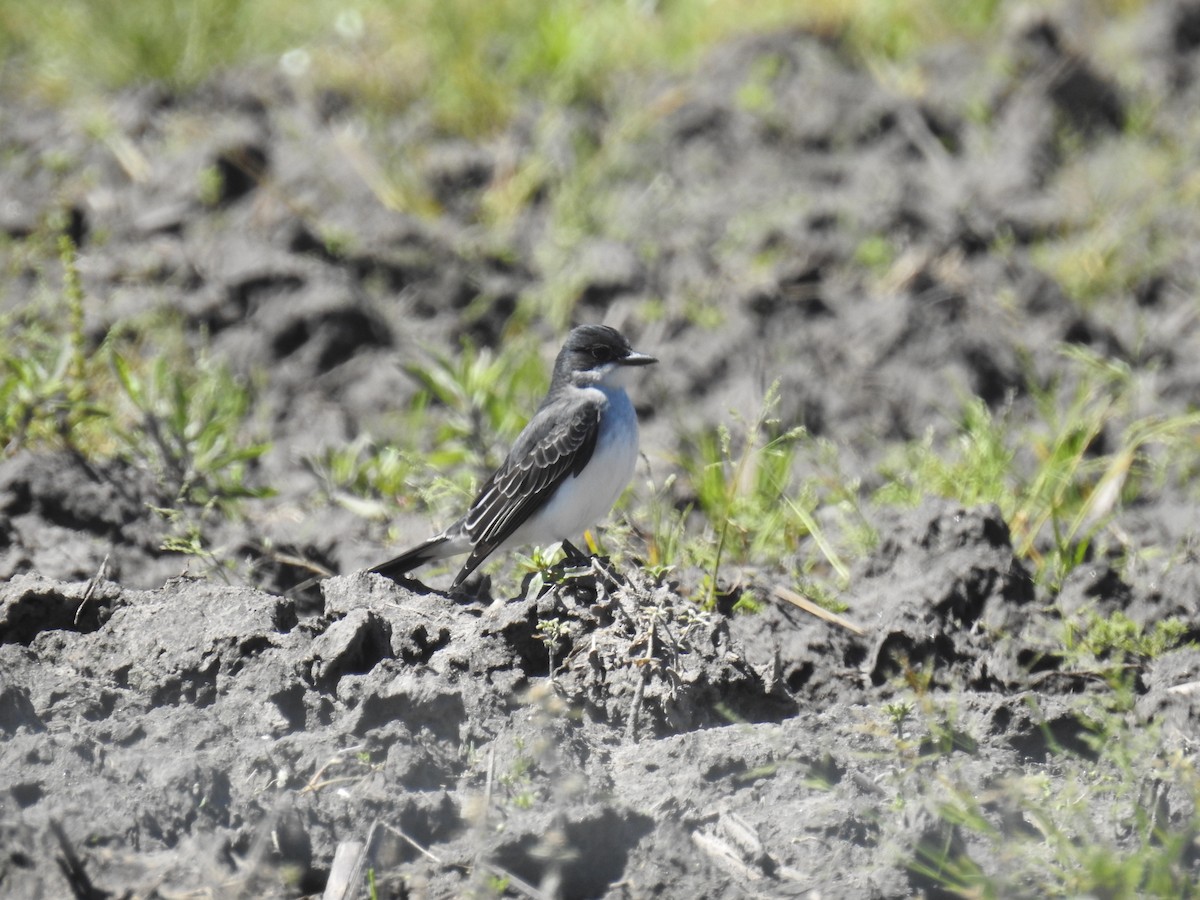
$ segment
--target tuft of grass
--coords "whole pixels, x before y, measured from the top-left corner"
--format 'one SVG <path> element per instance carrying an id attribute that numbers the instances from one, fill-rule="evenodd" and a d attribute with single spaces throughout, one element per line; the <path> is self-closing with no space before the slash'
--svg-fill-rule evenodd
<path id="1" fill-rule="evenodd" d="M 326 448 L 322 453 L 305 459 L 305 464 L 320 480 L 328 497 L 366 519 L 383 520 L 391 518 L 391 505 L 398 501 L 402 506 L 413 494 L 411 486 L 418 465 L 412 454 L 386 443 L 379 443 L 371 435 L 363 433 L 347 445 Z"/>
<path id="2" fill-rule="evenodd" d="M 1081 347 L 1064 346 L 1061 351 L 1069 362 L 1076 386 L 1068 393 L 1059 386 L 1032 389 L 1038 418 L 1023 428 L 1006 408 L 994 414 L 981 399 L 972 398 L 965 403 L 955 444 L 944 450 L 934 447 L 932 436 L 908 446 L 880 469 L 889 482 L 874 495 L 877 502 L 914 505 L 927 495 L 949 497 L 968 505 L 996 503 L 1011 527 L 1016 554 L 1033 562 L 1039 578 L 1054 587 L 1088 556 L 1093 541 L 1118 510 L 1123 499 L 1136 496 L 1147 483 L 1164 477 L 1168 468 L 1179 465 L 1200 429 L 1200 414 L 1132 416 L 1136 389 L 1130 367 Z M 1019 456 L 1031 451 L 1032 461 Z"/>
<path id="3" fill-rule="evenodd" d="M 282 16 L 283 6 L 254 0 L 210 0 L 203 2 L 136 0 L 64 0 L 51 6 L 8 0 L 0 4 L 1 48 L 18 63 L 27 82 L 48 96 L 64 98 L 86 92 L 93 84 L 108 88 L 155 80 L 181 87 L 197 83 L 219 69 L 284 50 L 292 42 L 316 33 L 325 19 L 301 4 Z"/>
<path id="4" fill-rule="evenodd" d="M 203 353 L 165 353 L 146 359 L 121 354 L 110 340 L 105 346 L 118 385 L 117 402 L 108 423 L 117 448 L 114 455 L 151 474 L 157 499 L 147 503 L 167 526 L 160 548 L 201 560 L 207 569 L 227 582 L 237 563 L 208 546 L 212 523 L 240 516 L 244 500 L 271 497 L 273 489 L 254 483 L 254 466 L 271 444 L 248 439 L 247 424 L 253 408 L 253 394 L 246 382 Z"/>
<path id="5" fill-rule="evenodd" d="M 242 430 L 252 408 L 252 395 L 246 383 L 203 353 L 184 360 L 164 355 L 142 363 L 125 356 L 110 346 L 109 356 L 127 408 L 113 420 L 114 434 L 121 446 L 121 454 L 152 473 L 163 501 L 171 507 L 221 507 L 226 516 L 236 510 L 237 500 L 268 495 L 270 490 L 250 485 L 250 466 L 270 448 L 266 442 L 247 442 Z"/>
<path id="6" fill-rule="evenodd" d="M 706 532 L 684 545 L 687 554 L 705 570 L 703 603 L 710 606 L 716 599 L 721 568 L 725 563 L 777 562 L 795 553 L 802 540 L 811 538 L 821 558 L 845 580 L 849 571 L 813 514 L 822 500 L 815 482 L 798 482 L 794 476 L 797 446 L 806 433 L 800 428 L 781 430 L 778 421 L 771 417 L 779 402 L 779 386 L 777 382 L 769 388 L 753 422 L 741 420 L 738 438 L 725 424 L 699 436 L 691 453 L 685 453 L 679 461 L 694 496 L 693 509 L 705 519 Z M 667 526 L 662 541 L 654 540 L 659 553 L 651 553 L 651 558 L 665 556 L 662 551 L 681 548 L 677 530 Z"/>
<path id="7" fill-rule="evenodd" d="M 959 419 L 957 441 L 943 453 L 935 449 L 933 435 L 929 434 L 920 442 L 910 444 L 882 466 L 887 483 L 875 494 L 874 500 L 886 504 L 916 506 L 928 495 L 956 498 L 966 505 L 998 503 L 1010 498 L 1015 505 L 1018 501 L 1012 481 L 1016 450 L 1010 443 L 1011 424 L 1006 409 L 995 415 L 981 398 L 970 398 L 964 405 Z"/>
<path id="8" fill-rule="evenodd" d="M 795 535 L 788 532 L 788 522 L 780 502 L 784 479 L 789 479 L 797 432 L 780 433 L 760 444 L 764 431 L 775 424 L 766 418 L 775 398 L 768 397 L 754 423 L 745 423 L 740 450 L 735 452 L 732 431 L 724 424 L 698 438 L 695 455 L 684 456 L 680 461 L 694 491 L 696 508 L 703 516 L 713 537 L 701 546 L 700 561 L 705 571 L 703 604 L 708 607 L 715 603 L 721 567 L 729 558 L 738 563 L 760 558 L 766 553 L 778 559 Z"/>
<path id="9" fill-rule="evenodd" d="M 915 798 L 932 806 L 941 828 L 916 844 L 907 865 L 926 882 L 956 896 L 985 898 L 1014 896 L 1135 898 L 1146 897 L 1173 898 L 1195 896 L 1194 843 L 1200 831 L 1200 776 L 1191 755 L 1163 749 L 1156 727 L 1135 726 L 1120 716 L 1085 721 L 1092 757 L 1056 750 L 1051 766 L 1014 772 L 985 786 L 945 774 L 936 779 L 918 781 Z M 1171 806 L 1166 805 L 1167 786 L 1171 786 Z M 1099 817 L 1097 808 L 1113 811 Z"/>

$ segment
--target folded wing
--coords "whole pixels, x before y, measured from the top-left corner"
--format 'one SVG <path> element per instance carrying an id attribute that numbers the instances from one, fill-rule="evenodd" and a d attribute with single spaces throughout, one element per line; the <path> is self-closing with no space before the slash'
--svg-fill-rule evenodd
<path id="1" fill-rule="evenodd" d="M 475 546 L 453 583 L 456 587 L 524 522 L 546 504 L 563 481 L 580 473 L 592 457 L 596 445 L 602 408 L 599 402 L 560 401 L 542 407 L 521 434 L 505 461 L 486 483 L 462 521 Z"/>

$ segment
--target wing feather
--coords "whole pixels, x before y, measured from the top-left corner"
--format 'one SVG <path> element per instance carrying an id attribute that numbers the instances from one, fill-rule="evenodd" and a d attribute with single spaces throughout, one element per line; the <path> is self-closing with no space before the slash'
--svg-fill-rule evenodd
<path id="1" fill-rule="evenodd" d="M 532 515 L 547 503 L 558 487 L 568 476 L 577 476 L 592 457 L 596 444 L 602 408 L 599 401 L 580 401 L 550 403 L 541 409 L 518 438 L 507 458 L 484 486 L 462 521 L 462 526 L 475 546 L 454 583 L 459 584 Z"/>

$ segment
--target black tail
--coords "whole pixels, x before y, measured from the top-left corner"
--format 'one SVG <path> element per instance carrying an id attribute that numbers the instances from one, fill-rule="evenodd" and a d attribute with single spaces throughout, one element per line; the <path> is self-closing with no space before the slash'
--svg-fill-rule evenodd
<path id="1" fill-rule="evenodd" d="M 397 581 L 412 570 L 426 563 L 452 554 L 439 552 L 444 544 L 450 539 L 444 535 L 438 535 L 394 558 L 371 568 L 367 571 L 379 574 Z"/>

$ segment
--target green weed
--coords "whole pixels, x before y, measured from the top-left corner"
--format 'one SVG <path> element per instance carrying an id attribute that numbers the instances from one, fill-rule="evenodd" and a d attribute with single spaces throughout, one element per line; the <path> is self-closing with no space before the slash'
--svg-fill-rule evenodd
<path id="1" fill-rule="evenodd" d="M 546 547 L 533 546 L 528 555 L 517 554 L 518 572 L 527 574 L 531 576 L 523 594 L 529 597 L 539 597 L 548 589 L 576 578 L 592 575 L 590 566 L 568 566 L 560 545 L 552 544 Z M 550 641 L 547 635 L 557 636 L 558 632 L 552 630 L 539 635 L 539 639 Z M 543 623 L 539 623 L 539 631 L 542 631 Z M 553 656 L 553 646 L 549 644 Z M 546 627 L 553 629 L 552 624 Z"/>
<path id="2" fill-rule="evenodd" d="M 906 725 L 914 710 L 914 704 L 909 701 L 897 701 L 885 705 L 883 709 L 893 726 L 897 741 L 906 741 Z"/>
<path id="3" fill-rule="evenodd" d="M 1131 416 L 1135 394 L 1133 374 L 1125 363 L 1103 358 L 1083 347 L 1063 346 L 1075 385 L 1069 393 L 1059 385 L 1032 389 L 1038 416 L 1031 424 L 1018 423 L 1007 406 L 994 414 L 981 399 L 971 398 L 965 403 L 955 444 L 945 450 L 934 448 L 932 437 L 906 447 L 880 469 L 889 482 L 874 495 L 878 502 L 912 505 L 929 495 L 953 498 L 967 505 L 996 503 L 1011 528 L 1016 555 L 1033 561 L 1040 579 L 1054 586 L 1087 557 L 1093 540 L 1118 509 L 1123 498 L 1135 496 L 1147 479 L 1162 478 L 1165 470 L 1184 454 L 1200 428 L 1200 414 Z M 1106 450 L 1112 432 L 1120 434 Z M 1018 455 L 1032 450 L 1032 461 Z"/>
<path id="4" fill-rule="evenodd" d="M 798 482 L 794 476 L 797 449 L 806 432 L 801 429 L 780 430 L 778 421 L 771 418 L 778 401 L 778 382 L 769 388 L 754 422 L 741 421 L 738 437 L 724 424 L 696 439 L 693 452 L 684 454 L 679 461 L 694 496 L 694 510 L 704 518 L 707 530 L 685 546 L 693 558 L 704 570 L 704 601 L 707 606 L 715 602 L 721 568 L 727 562 L 777 562 L 795 552 L 803 539 L 812 538 L 820 557 L 845 579 L 849 571 L 813 513 L 823 498 L 815 481 Z M 668 527 L 658 547 L 679 549 L 680 543 Z"/>
<path id="5" fill-rule="evenodd" d="M 326 448 L 323 453 L 305 461 L 309 469 L 320 478 L 329 496 L 366 518 L 383 519 L 390 515 L 387 505 L 397 501 L 404 503 L 412 494 L 412 481 L 418 465 L 410 454 L 388 444 L 381 444 L 368 434 L 360 434 L 350 444 Z"/>
<path id="6" fill-rule="evenodd" d="M 110 360 L 118 382 L 133 413 L 130 425 L 115 424 L 114 433 L 121 445 L 123 455 L 152 472 L 164 502 L 172 506 L 207 507 L 216 503 L 228 515 L 238 500 L 269 495 L 269 490 L 250 484 L 250 466 L 269 448 L 267 443 L 246 442 L 241 432 L 251 410 L 252 394 L 244 382 L 202 353 L 181 364 L 176 357 L 162 355 L 140 365 L 110 347 Z"/>
<path id="7" fill-rule="evenodd" d="M 62 305 L 65 309 L 65 327 L 52 328 L 45 319 L 34 315 L 7 318 L 0 350 L 0 440 L 9 456 L 23 446 L 48 444 L 68 449 L 84 455 L 109 414 L 98 399 L 104 392 L 97 383 L 98 359 L 86 352 L 84 329 L 84 297 L 76 265 L 75 248 L 68 238 L 61 237 L 58 248 L 63 274 Z"/>
<path id="8" fill-rule="evenodd" d="M 248 385 L 203 354 L 162 354 L 146 362 L 120 354 L 111 343 L 107 345 L 111 366 L 120 389 L 120 402 L 110 421 L 117 448 L 115 455 L 152 474 L 157 499 L 148 505 L 169 525 L 161 549 L 200 559 L 208 570 L 227 580 L 236 563 L 207 546 L 209 526 L 214 519 L 238 516 L 244 499 L 269 497 L 274 491 L 253 481 L 253 464 L 270 448 L 268 443 L 248 440 L 245 431 L 254 400 Z"/>
<path id="9" fill-rule="evenodd" d="M 1069 659 L 1091 658 L 1096 659 L 1111 659 L 1119 662 L 1128 657 L 1140 660 L 1153 659 L 1183 644 L 1191 629 L 1187 622 L 1178 618 L 1170 618 L 1156 622 L 1148 629 L 1119 610 L 1106 617 L 1090 611 L 1079 619 L 1072 618 L 1065 621 L 1063 643 Z"/>
<path id="10" fill-rule="evenodd" d="M 1051 756 L 1045 765 L 1031 765 L 981 780 L 977 771 L 953 765 L 946 755 L 913 757 L 899 729 L 896 740 L 910 768 L 900 774 L 902 795 L 907 804 L 921 804 L 934 813 L 938 826 L 913 845 L 906 865 L 931 887 L 959 896 L 975 898 L 1032 897 L 1194 897 L 1194 843 L 1200 831 L 1200 774 L 1191 755 L 1164 747 L 1158 725 L 1141 723 L 1111 706 L 1093 715 L 1080 711 L 1077 715 L 1088 750 L 1081 755 L 1049 742 Z M 921 716 L 933 736 L 943 727 L 943 714 L 936 703 L 921 702 Z M 909 721 L 912 704 L 896 703 L 887 709 L 895 727 Z M 973 754 L 970 736 L 962 748 Z"/>
<path id="11" fill-rule="evenodd" d="M 519 809 L 530 809 L 542 799 L 542 790 L 536 786 L 535 776 L 538 772 L 538 759 L 527 749 L 523 740 L 519 738 L 514 738 L 516 753 L 508 770 L 498 776 L 497 783 L 513 806 Z"/>

